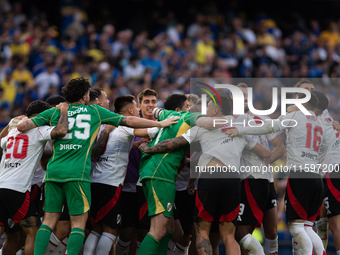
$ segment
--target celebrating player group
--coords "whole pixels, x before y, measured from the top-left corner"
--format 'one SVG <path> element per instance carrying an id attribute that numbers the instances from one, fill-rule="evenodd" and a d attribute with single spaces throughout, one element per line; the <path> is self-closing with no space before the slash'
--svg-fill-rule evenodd
<path id="1" fill-rule="evenodd" d="M 62 89 L 63 96 L 53 96 L 44 101 L 38 100 L 31 103 L 26 110 L 26 115 L 14 117 L 0 135 L 2 152 L 0 171 L 0 236 L 5 232 L 5 240 L 2 250 L 2 255 L 15 254 L 23 249 L 25 255 L 63 254 L 74 255 L 138 254 L 142 255 L 219 254 L 218 244 L 222 241 L 227 255 L 270 255 L 279 254 L 277 224 L 281 208 L 285 213 L 292 240 L 293 255 L 325 255 L 328 241 L 328 227 L 332 232 L 337 253 L 340 254 L 340 126 L 328 112 L 328 99 L 310 80 L 302 80 L 294 86 L 310 91 L 310 98 L 302 105 L 310 114 L 303 113 L 300 108 L 293 105 L 287 108 L 288 113 L 279 117 L 278 121 L 269 121 L 269 116 L 257 116 L 249 111 L 247 99 L 248 87 L 244 82 L 235 85 L 243 92 L 245 115 L 233 115 L 233 96 L 212 96 L 206 107 L 206 115 L 201 113 L 201 101 L 197 95 L 172 94 L 166 98 L 163 108 L 158 108 L 158 93 L 152 89 L 144 89 L 138 96 L 124 95 L 117 97 L 113 103 L 114 113 L 109 110 L 109 101 L 104 90 L 91 86 L 87 79 L 77 78 L 69 81 Z M 278 198 L 274 183 L 277 176 L 266 169 L 282 157 L 286 158 L 285 168 L 288 172 L 282 178 L 285 185 L 285 195 Z M 262 228 L 264 236 L 264 248 L 252 234 L 255 228 Z M 211 173 L 202 169 L 225 169 Z M 293 96 L 299 100 L 305 95 L 297 93 Z M 316 166 L 326 166 L 325 171 L 318 171 Z M 254 125 L 240 125 L 251 121 Z M 256 171 L 241 171 L 246 168 Z"/>

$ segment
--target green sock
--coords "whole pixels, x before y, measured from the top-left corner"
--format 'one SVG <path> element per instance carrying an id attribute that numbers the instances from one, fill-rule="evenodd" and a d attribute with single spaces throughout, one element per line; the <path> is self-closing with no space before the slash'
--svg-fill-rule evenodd
<path id="1" fill-rule="evenodd" d="M 161 239 L 159 246 L 159 250 L 158 250 L 160 255 L 167 255 L 168 249 L 168 245 L 170 238 L 173 233 L 169 232 L 167 232 L 165 236 Z"/>
<path id="2" fill-rule="evenodd" d="M 68 241 L 67 246 L 67 254 L 70 255 L 78 255 L 82 247 L 84 240 L 85 236 L 85 232 L 83 229 L 79 228 L 72 228 L 71 231 Z"/>
<path id="3" fill-rule="evenodd" d="M 36 235 L 34 251 L 34 255 L 44 255 L 46 249 L 49 243 L 51 232 L 52 234 L 52 230 L 49 226 L 45 225 L 41 225 Z"/>
<path id="4" fill-rule="evenodd" d="M 147 234 L 143 240 L 138 251 L 138 255 L 158 255 L 159 245 L 160 244 L 158 240 L 149 233 L 147 233 Z"/>

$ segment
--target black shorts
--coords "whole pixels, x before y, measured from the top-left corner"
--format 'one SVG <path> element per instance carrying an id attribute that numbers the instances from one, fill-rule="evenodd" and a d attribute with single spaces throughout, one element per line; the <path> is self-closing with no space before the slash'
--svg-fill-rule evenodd
<path id="1" fill-rule="evenodd" d="M 266 210 L 273 209 L 271 208 L 277 207 L 278 203 L 278 196 L 275 189 L 274 184 L 274 182 L 270 182 L 272 183 L 269 183 L 269 196 L 267 202 Z"/>
<path id="2" fill-rule="evenodd" d="M 140 186 L 136 186 L 137 193 L 137 197 L 138 203 L 137 201 L 138 211 L 138 224 L 136 225 L 136 229 L 150 230 L 150 218 L 148 215 L 148 206 L 144 193 L 143 188 Z"/>
<path id="3" fill-rule="evenodd" d="M 270 205 L 267 204 L 271 202 L 271 198 L 274 194 L 271 194 L 270 186 L 271 186 L 267 179 L 255 179 L 249 178 L 242 181 L 241 190 L 241 195 L 240 212 L 237 219 L 237 225 L 250 225 L 254 227 L 260 227 L 262 223 L 264 213 Z"/>
<path id="4" fill-rule="evenodd" d="M 310 173 L 305 173 L 306 178 L 292 178 L 291 174 L 287 182 L 285 198 L 286 208 L 286 216 L 287 220 L 293 220 L 300 219 L 307 220 L 313 222 L 319 218 L 320 214 L 323 195 L 323 182 L 321 177 L 314 178 L 318 175 Z"/>
<path id="5" fill-rule="evenodd" d="M 30 192 L 23 193 L 9 189 L 5 189 L 1 188 L 0 191 L 0 226 L 6 226 L 7 229 L 11 229 L 17 225 L 20 221 L 31 216 L 36 216 L 36 212 L 31 202 L 30 196 Z"/>
<path id="6" fill-rule="evenodd" d="M 193 233 L 193 223 L 194 219 L 193 217 L 195 205 L 195 195 L 191 195 L 185 190 L 183 191 L 176 191 L 175 203 L 177 211 L 178 216 L 184 233 L 186 235 L 192 235 Z"/>
<path id="7" fill-rule="evenodd" d="M 121 223 L 120 206 L 120 201 L 121 185 L 118 187 L 113 186 L 99 183 L 91 183 L 91 191 L 92 203 L 90 211 L 91 223 L 94 224 L 100 223 L 108 226 L 112 228 L 117 229 Z"/>
<path id="8" fill-rule="evenodd" d="M 138 207 L 137 192 L 126 192 L 122 191 L 120 201 L 121 199 L 121 209 L 120 213 L 122 216 L 122 221 L 121 228 L 134 227 L 138 224 Z"/>
<path id="9" fill-rule="evenodd" d="M 39 218 L 43 216 L 43 209 L 42 211 L 43 206 L 43 202 L 41 197 L 42 195 L 42 187 L 40 187 L 36 184 L 31 186 L 31 193 L 30 191 L 31 202 L 33 207 L 37 213 L 37 215 Z"/>
<path id="10" fill-rule="evenodd" d="M 240 204 L 240 190 L 241 184 L 239 179 L 199 179 L 198 184 L 196 195 L 196 219 L 200 218 L 201 219 L 208 222 L 213 222 L 214 220 L 220 222 L 232 222 L 236 225 L 236 219 L 239 212 Z"/>
<path id="11" fill-rule="evenodd" d="M 340 179 L 338 178 L 332 178 L 332 174 L 326 174 L 325 181 L 326 179 L 325 194 L 326 194 L 325 201 L 325 206 L 328 218 L 335 216 L 340 214 Z"/>

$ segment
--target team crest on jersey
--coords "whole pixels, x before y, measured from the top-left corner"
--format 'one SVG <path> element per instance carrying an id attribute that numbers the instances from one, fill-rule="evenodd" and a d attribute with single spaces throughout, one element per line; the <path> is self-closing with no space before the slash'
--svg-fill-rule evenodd
<path id="1" fill-rule="evenodd" d="M 168 203 L 167 205 L 167 209 L 169 213 L 170 212 L 173 206 L 173 204 L 172 203 Z"/>
<path id="2" fill-rule="evenodd" d="M 117 216 L 117 224 L 120 224 L 121 222 L 121 215 L 119 213 Z"/>

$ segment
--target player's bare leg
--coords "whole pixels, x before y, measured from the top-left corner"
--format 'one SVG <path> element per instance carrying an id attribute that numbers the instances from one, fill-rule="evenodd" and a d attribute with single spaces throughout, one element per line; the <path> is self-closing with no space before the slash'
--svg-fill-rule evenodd
<path id="1" fill-rule="evenodd" d="M 184 234 L 181 224 L 179 219 L 174 220 L 176 219 L 171 218 L 168 227 L 168 233 L 173 233 L 170 238 L 170 240 L 168 246 L 168 251 L 169 253 L 173 251 L 177 243 L 180 241 Z M 171 226 L 171 225 L 173 225 L 172 229 Z M 170 229 L 169 227 L 170 225 Z"/>
<path id="2" fill-rule="evenodd" d="M 27 218 L 20 221 L 19 224 L 19 225 L 23 230 L 26 234 L 25 249 L 25 254 L 28 255 L 33 255 L 34 253 L 34 248 L 35 240 L 38 229 L 37 223 L 37 219 L 35 216 L 31 216 Z"/>
<path id="3" fill-rule="evenodd" d="M 240 248 L 236 240 L 235 239 L 235 232 L 236 228 L 234 224 L 231 222 L 221 222 L 219 225 L 219 229 L 222 241 L 225 247 L 225 249 L 226 255 L 240 255 L 241 253 Z"/>
<path id="4" fill-rule="evenodd" d="M 329 227 L 332 232 L 334 240 L 335 247 L 337 251 L 340 251 L 340 215 L 336 215 L 336 216 L 331 217 L 328 219 L 329 223 Z"/>
<path id="5" fill-rule="evenodd" d="M 212 254 L 215 255 L 219 255 L 219 245 L 221 238 L 221 237 L 219 232 L 211 232 L 211 230 L 209 236 L 212 248 Z"/>
<path id="6" fill-rule="evenodd" d="M 278 250 L 277 229 L 277 207 L 274 207 L 270 209 L 266 211 L 265 210 L 263 221 L 263 226 L 265 237 L 265 254 L 268 255 L 277 254 Z"/>
<path id="7" fill-rule="evenodd" d="M 18 244 L 20 241 L 21 235 L 21 231 L 17 231 L 15 232 L 5 232 L 5 240 L 3 245 L 2 252 L 4 254 L 14 254 L 23 246 L 18 245 Z"/>
<path id="8" fill-rule="evenodd" d="M 196 239 L 196 244 L 197 254 L 202 255 L 213 255 L 211 243 L 209 237 L 209 235 L 211 227 L 211 223 L 209 222 L 203 221 L 201 220 L 195 223 L 194 222 L 195 227 Z"/>

